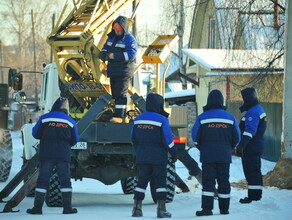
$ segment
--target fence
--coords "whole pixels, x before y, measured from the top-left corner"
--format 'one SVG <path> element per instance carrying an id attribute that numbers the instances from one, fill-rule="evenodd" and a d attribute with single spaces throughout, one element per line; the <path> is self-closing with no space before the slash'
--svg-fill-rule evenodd
<path id="1" fill-rule="evenodd" d="M 171 125 L 171 126 L 175 126 L 177 127 L 181 126 L 185 128 L 179 128 L 179 136 L 182 136 L 187 137 L 187 145 L 191 147 L 194 147 L 194 142 L 192 141 L 191 132 L 193 126 L 196 120 L 197 114 L 197 108 L 195 102 L 188 102 L 183 106 L 172 106 L 171 109 L 171 115 L 169 120 Z"/>
<path id="2" fill-rule="evenodd" d="M 282 121 L 282 104 L 280 103 L 261 103 L 261 104 L 264 109 L 266 113 L 268 122 L 267 127 L 267 129 L 265 133 L 265 150 L 262 156 L 262 158 L 275 162 L 279 160 L 281 153 L 281 143 Z M 240 120 L 241 116 L 239 109 L 239 107 L 243 104 L 240 102 L 227 102 L 227 111 L 228 111 L 234 115 L 238 121 Z"/>

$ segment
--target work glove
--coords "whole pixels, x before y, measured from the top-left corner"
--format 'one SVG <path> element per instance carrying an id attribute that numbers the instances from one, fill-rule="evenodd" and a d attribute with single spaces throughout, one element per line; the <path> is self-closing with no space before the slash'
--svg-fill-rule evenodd
<path id="1" fill-rule="evenodd" d="M 99 57 L 104 63 L 107 59 L 108 61 L 108 56 L 106 51 L 101 51 L 99 54 Z"/>
<path id="2" fill-rule="evenodd" d="M 171 156 L 170 158 L 170 162 L 174 163 L 178 160 L 178 156 L 176 154 L 175 156 Z"/>
<path id="3" fill-rule="evenodd" d="M 236 148 L 236 152 L 238 156 L 242 157 L 244 154 L 244 148 L 246 148 L 242 145 L 238 145 Z"/>

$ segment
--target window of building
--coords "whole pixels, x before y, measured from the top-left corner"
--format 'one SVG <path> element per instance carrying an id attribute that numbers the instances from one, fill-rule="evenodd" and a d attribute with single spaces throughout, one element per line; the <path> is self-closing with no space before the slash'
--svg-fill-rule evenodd
<path id="1" fill-rule="evenodd" d="M 216 21 L 214 17 L 210 17 L 209 20 L 209 37 L 208 48 L 212 48 L 212 49 L 216 48 L 216 37 L 215 39 L 216 33 Z"/>

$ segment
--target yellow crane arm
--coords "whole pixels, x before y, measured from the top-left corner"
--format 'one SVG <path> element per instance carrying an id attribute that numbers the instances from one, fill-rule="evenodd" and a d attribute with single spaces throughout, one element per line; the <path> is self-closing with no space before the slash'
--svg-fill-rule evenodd
<path id="1" fill-rule="evenodd" d="M 86 83 L 87 87 L 95 88 L 95 92 L 90 93 L 92 97 L 98 97 L 108 91 L 109 83 L 101 72 L 100 69 L 99 53 L 102 46 L 102 42 L 105 42 L 106 37 L 106 31 L 97 47 L 93 41 L 93 37 L 98 34 L 111 29 L 109 25 L 113 21 L 114 17 L 126 6 L 135 0 L 72 0 L 74 6 L 65 19 L 61 22 L 62 19 L 68 6 L 68 0 L 67 0 L 62 11 L 62 13 L 55 27 L 47 38 L 47 42 L 52 48 L 59 75 L 62 82 L 68 84 L 72 84 L 71 87 L 81 87 L 75 84 Z M 88 96 L 88 93 L 84 93 L 78 92 L 72 93 L 76 99 Z"/>

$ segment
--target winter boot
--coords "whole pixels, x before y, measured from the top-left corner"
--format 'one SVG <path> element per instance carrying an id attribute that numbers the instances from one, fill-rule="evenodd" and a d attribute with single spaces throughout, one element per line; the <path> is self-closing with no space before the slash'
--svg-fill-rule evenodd
<path id="1" fill-rule="evenodd" d="M 166 210 L 165 201 L 166 200 L 158 200 L 157 203 L 158 204 L 157 209 L 157 217 L 160 218 L 171 218 L 171 213 L 170 213 Z"/>
<path id="2" fill-rule="evenodd" d="M 134 204 L 132 213 L 132 217 L 141 217 L 143 216 L 142 209 L 142 200 L 134 200 Z"/>
<path id="3" fill-rule="evenodd" d="M 243 204 L 250 203 L 253 201 L 259 201 L 256 199 L 252 199 L 248 197 L 246 197 L 244 198 L 239 200 L 239 202 Z"/>
<path id="4" fill-rule="evenodd" d="M 27 213 L 32 214 L 42 214 L 42 209 L 44 202 L 45 197 L 45 193 L 37 192 L 37 191 L 35 192 L 34 207 L 31 209 L 27 209 Z"/>
<path id="5" fill-rule="evenodd" d="M 201 211 L 197 211 L 196 214 L 196 216 L 206 216 L 213 215 L 212 211 L 211 210 L 203 209 Z"/>
<path id="6" fill-rule="evenodd" d="M 228 210 L 220 210 L 220 214 L 226 215 L 230 213 L 229 212 Z"/>
<path id="7" fill-rule="evenodd" d="M 72 192 L 62 192 L 63 209 L 63 214 L 73 214 L 77 213 L 77 209 L 76 208 L 72 208 Z"/>

